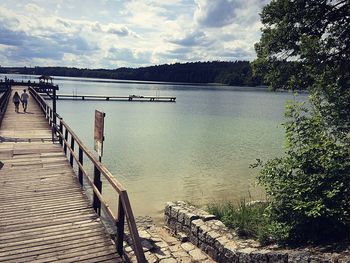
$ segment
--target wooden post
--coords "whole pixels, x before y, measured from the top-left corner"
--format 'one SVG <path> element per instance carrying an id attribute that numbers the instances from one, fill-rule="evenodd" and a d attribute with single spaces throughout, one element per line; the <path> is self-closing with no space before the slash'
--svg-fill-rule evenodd
<path id="1" fill-rule="evenodd" d="M 63 128 L 62 119 L 60 119 L 60 121 L 59 126 L 60 124 L 59 128 L 60 134 L 59 138 L 59 142 L 61 145 L 62 147 L 63 143 L 63 137 L 62 139 L 63 133 Z"/>
<path id="2" fill-rule="evenodd" d="M 83 184 L 83 173 L 80 167 L 79 165 L 79 167 L 78 176 L 80 184 L 81 184 L 82 187 Z M 82 166 L 83 164 L 83 151 L 81 147 L 79 147 L 79 162 Z"/>
<path id="3" fill-rule="evenodd" d="M 49 110 L 49 125 L 52 126 L 52 111 L 50 107 Z"/>
<path id="4" fill-rule="evenodd" d="M 75 141 L 73 136 L 71 136 L 71 148 L 72 152 L 70 152 L 70 163 L 73 168 L 73 157 L 74 147 L 74 143 Z"/>
<path id="5" fill-rule="evenodd" d="M 53 87 L 53 103 L 52 101 L 53 105 L 53 122 L 56 126 L 56 89 L 57 88 Z"/>
<path id="6" fill-rule="evenodd" d="M 66 126 L 65 131 L 65 141 L 66 141 L 64 145 L 64 152 L 66 156 L 67 153 L 67 147 L 66 143 L 68 143 L 68 130 Z"/>
<path id="7" fill-rule="evenodd" d="M 125 217 L 125 213 L 122 202 L 122 198 L 123 197 L 119 196 L 118 209 L 118 213 L 117 232 L 117 238 L 116 243 L 117 251 L 121 257 L 123 254 L 123 249 L 124 231 Z"/>
<path id="8" fill-rule="evenodd" d="M 101 194 L 102 194 L 102 184 L 101 179 L 100 177 L 101 173 L 97 167 L 95 165 L 94 167 L 94 184 Z M 94 192 L 93 199 L 93 207 L 96 213 L 100 216 L 101 214 L 101 203 L 97 195 Z"/>

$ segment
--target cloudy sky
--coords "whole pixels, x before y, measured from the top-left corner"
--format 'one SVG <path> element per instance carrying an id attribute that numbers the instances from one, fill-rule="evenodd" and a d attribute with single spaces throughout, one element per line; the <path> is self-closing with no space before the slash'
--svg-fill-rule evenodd
<path id="1" fill-rule="evenodd" d="M 102 68 L 137 67 L 158 64 L 181 62 L 223 60 L 221 61 L 252 60 L 255 56 L 253 45 L 259 40 L 261 25 L 259 15 L 262 8 L 270 0 L 98 0 L 34 0 L 30 1 L 22 0 L 0 0 L 0 66 L 69 66 L 85 68 Z"/>

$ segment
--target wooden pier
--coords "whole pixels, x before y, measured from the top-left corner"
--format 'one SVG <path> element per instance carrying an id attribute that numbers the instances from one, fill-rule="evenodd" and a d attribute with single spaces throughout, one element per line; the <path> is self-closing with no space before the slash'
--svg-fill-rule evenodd
<path id="1" fill-rule="evenodd" d="M 140 101 L 161 102 L 175 102 L 177 97 L 173 96 L 145 96 L 137 95 L 121 96 L 103 95 L 79 94 L 56 94 L 56 99 L 58 100 L 62 99 L 75 100 L 100 100 L 113 101 Z"/>
<path id="2" fill-rule="evenodd" d="M 27 113 L 15 113 L 13 102 L 8 103 L 6 112 L 3 117 L 0 129 L 0 203 L 0 262 L 124 262 L 123 258 L 124 222 L 128 224 L 130 235 L 134 243 L 134 251 L 139 262 L 146 262 L 140 241 L 126 190 L 119 183 L 82 143 L 65 122 L 57 115 L 58 124 L 53 121 L 53 111 L 37 92 L 32 89 L 28 106 Z M 105 177 L 119 195 L 118 214 L 114 215 L 109 204 L 102 197 L 102 187 L 101 176 Z M 112 240 L 102 224 L 99 216 L 102 211 L 112 219 L 117 229 L 116 239 Z M 93 180 L 83 166 L 83 160 L 92 162 L 95 167 Z M 84 192 L 83 181 L 91 187 L 94 193 L 92 202 Z M 12 88 L 12 93 L 17 90 L 20 94 L 23 88 Z M 73 169 L 73 165 L 79 168 L 78 176 Z M 1 103 L 7 105 L 2 97 Z"/>
<path id="3" fill-rule="evenodd" d="M 134 101 L 165 102 L 176 102 L 176 96 L 152 96 L 134 95 L 134 94 L 127 96 L 104 95 L 82 94 L 57 94 L 55 93 L 52 95 L 46 92 L 48 89 L 54 91 L 58 90 L 58 86 L 48 82 L 18 81 L 9 80 L 5 82 L 5 81 L 0 80 L 0 91 L 3 87 L 7 87 L 8 85 L 15 86 L 21 86 L 34 88 L 38 92 L 46 93 L 44 96 L 45 99 L 51 99 L 55 98 L 57 100 L 61 99 L 74 100 L 88 100 L 125 101 Z"/>

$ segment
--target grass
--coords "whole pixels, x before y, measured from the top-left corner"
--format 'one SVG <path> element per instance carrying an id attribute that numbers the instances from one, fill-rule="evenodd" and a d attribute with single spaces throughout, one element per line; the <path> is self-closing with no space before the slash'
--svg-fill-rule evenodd
<path id="1" fill-rule="evenodd" d="M 266 234 L 266 230 L 268 227 L 268 223 L 264 214 L 266 208 L 268 204 L 263 202 L 262 203 L 248 204 L 245 200 L 241 200 L 238 204 L 232 202 L 216 203 L 211 203 L 207 205 L 207 211 L 217 216 L 227 227 L 232 229 L 236 231 L 239 236 L 243 238 L 254 238 L 259 240 L 264 245 L 267 241 Z"/>

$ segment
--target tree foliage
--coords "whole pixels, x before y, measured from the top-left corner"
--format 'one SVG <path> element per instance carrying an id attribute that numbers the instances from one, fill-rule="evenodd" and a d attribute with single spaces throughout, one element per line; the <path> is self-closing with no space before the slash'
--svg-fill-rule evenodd
<path id="1" fill-rule="evenodd" d="M 318 93 L 323 102 L 318 105 L 325 118 L 328 114 L 328 121 L 334 124 L 334 128 L 349 131 L 350 115 L 350 93 L 349 89 L 350 81 L 350 0 L 274 0 L 262 10 L 261 18 L 264 25 L 260 42 L 256 44 L 257 58 L 253 63 L 253 67 L 256 74 L 262 76 L 272 89 L 282 88 L 287 89 L 307 89 L 311 92 Z"/>
<path id="2" fill-rule="evenodd" d="M 266 191 L 270 197 L 269 215 L 274 227 L 278 226 L 278 232 L 275 228 L 270 234 L 279 242 L 294 242 L 298 243 L 309 241 L 317 242 L 330 241 L 348 237 L 350 230 L 350 152 L 349 144 L 343 142 L 329 132 L 329 127 L 320 113 L 314 106 L 304 107 L 302 103 L 294 102 L 286 109 L 286 116 L 289 120 L 285 123 L 287 148 L 285 156 L 269 160 L 264 166 L 259 176 L 260 183 L 265 186 Z"/>
<path id="3" fill-rule="evenodd" d="M 41 67 L 29 68 L 25 67 L 17 68 L 0 68 L 0 73 L 16 72 L 22 74 L 48 75 L 93 78 L 100 78 L 126 80 L 155 81 L 171 82 L 194 83 L 219 83 L 237 86 L 251 86 L 262 85 L 260 77 L 253 77 L 251 66 L 248 61 L 240 61 L 230 62 L 214 61 L 212 62 L 201 62 L 183 63 L 167 64 L 137 68 L 121 68 L 109 70 L 107 69 L 85 69 L 61 67 Z"/>
<path id="4" fill-rule="evenodd" d="M 264 166 L 259 177 L 260 183 L 264 185 L 271 200 L 268 213 L 271 224 L 270 234 L 282 242 L 328 241 L 343 237 L 349 237 L 350 229 L 350 134 L 350 0 L 274 0 L 263 9 L 261 16 L 263 25 L 261 41 L 256 45 L 257 57 L 253 64 L 254 72 L 262 76 L 272 89 L 308 89 L 310 93 L 310 100 L 305 106 L 295 102 L 289 105 L 286 111 L 287 120 L 284 125 L 286 130 L 286 151 L 283 157 L 270 160 Z"/>

